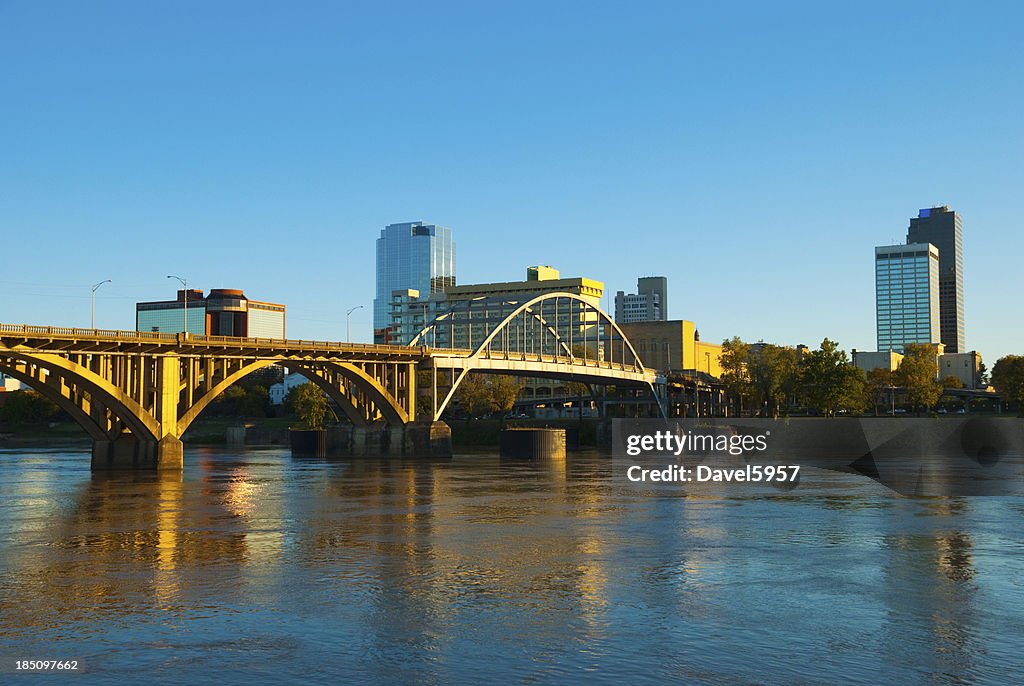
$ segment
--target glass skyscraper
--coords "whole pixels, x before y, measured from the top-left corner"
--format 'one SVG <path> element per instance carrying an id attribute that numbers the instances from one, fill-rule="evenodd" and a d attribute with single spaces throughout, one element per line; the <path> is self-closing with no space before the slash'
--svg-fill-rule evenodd
<path id="1" fill-rule="evenodd" d="M 388 330 L 391 324 L 391 299 L 393 291 L 417 290 L 422 298 L 432 293 L 444 291 L 455 284 L 455 246 L 450 229 L 417 221 L 387 225 L 381 232 L 376 244 L 376 290 L 374 304 L 374 340 L 378 343 L 393 342 Z"/>
<path id="2" fill-rule="evenodd" d="M 945 344 L 947 353 L 967 352 L 965 340 L 964 313 L 964 296 L 962 230 L 962 220 L 958 213 L 950 210 L 948 206 L 920 209 L 918 217 L 911 219 L 906 242 L 916 244 L 929 243 L 935 246 L 939 253 L 939 293 L 940 311 L 939 315 L 941 342 Z"/>
<path id="3" fill-rule="evenodd" d="M 931 244 L 918 243 L 902 245 L 875 247 L 877 339 L 877 350 L 903 352 L 906 343 L 940 343 L 939 317 L 940 309 L 939 286 L 939 250 Z"/>

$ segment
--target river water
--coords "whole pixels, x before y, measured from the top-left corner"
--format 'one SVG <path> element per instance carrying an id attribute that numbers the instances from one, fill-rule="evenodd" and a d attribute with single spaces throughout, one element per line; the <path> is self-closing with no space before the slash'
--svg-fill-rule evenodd
<path id="1" fill-rule="evenodd" d="M 0 683 L 308 683 L 316 677 L 339 683 L 514 683 L 901 684 L 1020 684 L 1024 668 L 1024 499 L 1011 497 L 899 497 L 866 478 L 825 471 L 805 475 L 795 491 L 759 492 L 720 488 L 653 497 L 613 477 L 611 459 L 587 452 L 562 460 L 504 461 L 492 454 L 461 455 L 446 461 L 292 459 L 286 452 L 187 449 L 183 475 L 92 475 L 84 451 L 0 450 L 0 656 L 8 659 Z M 11 659 L 78 659 L 83 674 L 20 675 L 10 672 Z"/>

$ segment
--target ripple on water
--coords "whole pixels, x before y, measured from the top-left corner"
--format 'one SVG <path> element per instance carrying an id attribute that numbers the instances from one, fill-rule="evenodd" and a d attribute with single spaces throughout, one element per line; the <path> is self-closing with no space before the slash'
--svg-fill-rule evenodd
<path id="1" fill-rule="evenodd" d="M 389 460 L 293 461 L 282 451 L 242 453 L 204 449 L 188 455 L 182 476 L 89 475 L 87 454 L 72 451 L 0 453 L 0 632 L 5 650 L 81 655 L 95 666 L 94 683 L 122 683 L 144 673 L 157 683 L 221 683 L 235 673 L 269 683 L 305 683 L 324 676 L 348 683 L 452 683 L 485 680 L 536 683 L 831 683 L 841 674 L 845 683 L 999 683 L 1024 670 L 1017 639 L 1024 631 L 1022 500 L 897 498 L 866 479 L 838 473 L 814 474 L 793 491 L 755 494 L 710 489 L 653 498 L 614 481 L 610 461 L 597 455 L 572 456 L 564 462 L 505 463 L 492 456 L 461 456 L 445 464 Z"/>

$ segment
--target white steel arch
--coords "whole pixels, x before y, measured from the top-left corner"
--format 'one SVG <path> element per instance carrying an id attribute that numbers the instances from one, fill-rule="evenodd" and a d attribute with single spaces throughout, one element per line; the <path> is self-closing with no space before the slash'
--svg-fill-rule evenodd
<path id="1" fill-rule="evenodd" d="M 485 316 L 485 334 L 478 343 L 468 334 L 466 340 L 474 344 L 472 348 L 452 348 L 447 356 L 445 347 L 430 349 L 435 388 L 438 368 L 452 370 L 451 386 L 439 404 L 434 392 L 434 419 L 438 420 L 452 400 L 462 381 L 472 371 L 574 379 L 595 383 L 609 383 L 644 386 L 650 390 L 663 414 L 664 408 L 654 388 L 655 374 L 645 368 L 635 349 L 613 319 L 599 307 L 582 297 L 571 293 L 556 292 L 539 295 L 518 304 L 506 301 L 481 303 L 482 308 L 499 304 L 516 306 L 492 327 Z M 469 309 L 444 313 L 422 329 L 410 345 L 425 343 L 428 333 L 440 326 L 450 326 L 452 331 L 451 343 L 455 342 L 455 314 L 467 314 Z M 566 308 L 570 318 L 559 321 L 559 316 Z M 471 327 L 473 320 L 471 311 L 466 319 Z"/>

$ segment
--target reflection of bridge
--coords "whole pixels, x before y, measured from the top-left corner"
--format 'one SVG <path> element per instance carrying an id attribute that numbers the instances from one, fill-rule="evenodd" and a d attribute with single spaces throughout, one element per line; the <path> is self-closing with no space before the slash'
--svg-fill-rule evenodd
<path id="1" fill-rule="evenodd" d="M 653 388 L 654 374 L 645 369 L 628 342 L 607 315 L 591 305 L 573 305 L 572 311 L 590 318 L 593 339 L 567 341 L 559 333 L 566 329 L 548 318 L 568 311 L 562 305 L 576 297 L 565 294 L 555 294 L 524 303 L 486 329 L 480 343 L 469 348 L 352 344 L 125 331 L 88 330 L 40 326 L 0 325 L 0 370 L 29 385 L 68 412 L 93 437 L 93 467 L 182 467 L 181 437 L 198 415 L 228 387 L 255 371 L 278 363 L 302 374 L 323 389 L 351 422 L 360 426 L 382 421 L 393 426 L 406 424 L 420 417 L 437 421 L 469 371 L 572 379 L 580 382 Z M 432 411 L 417 411 L 416 371 L 430 372 Z"/>

